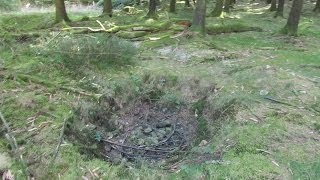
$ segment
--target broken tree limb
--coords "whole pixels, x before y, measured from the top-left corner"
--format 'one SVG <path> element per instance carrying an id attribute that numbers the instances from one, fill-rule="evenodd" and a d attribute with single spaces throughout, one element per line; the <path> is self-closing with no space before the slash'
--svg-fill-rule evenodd
<path id="1" fill-rule="evenodd" d="M 67 118 L 64 118 L 64 119 L 60 133 L 58 144 L 55 150 L 53 158 L 49 166 L 50 167 L 53 165 L 59 153 L 61 145 L 63 141 L 65 128 L 67 120 Z"/>
<path id="2" fill-rule="evenodd" d="M 71 87 L 63 86 L 61 86 L 57 84 L 52 83 L 46 80 L 44 80 L 34 76 L 23 74 L 17 74 L 13 75 L 10 75 L 6 78 L 18 79 L 24 82 L 40 84 L 41 85 L 47 86 L 48 88 L 52 88 L 69 92 L 82 95 L 96 99 L 97 99 L 102 95 L 100 94 L 92 94 L 84 91 L 84 90 Z"/>

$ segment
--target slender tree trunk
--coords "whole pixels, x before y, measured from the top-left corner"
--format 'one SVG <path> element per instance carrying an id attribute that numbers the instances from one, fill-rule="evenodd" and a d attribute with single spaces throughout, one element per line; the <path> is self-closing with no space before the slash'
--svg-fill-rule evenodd
<path id="1" fill-rule="evenodd" d="M 211 12 L 211 16 L 214 17 L 219 17 L 222 13 L 223 8 L 223 4 L 224 0 L 217 0 L 216 3 L 214 10 Z"/>
<path id="2" fill-rule="evenodd" d="M 279 17 L 277 16 L 283 17 L 283 13 L 284 9 L 285 0 L 278 0 L 278 5 L 277 10 L 275 16 L 275 17 Z"/>
<path id="3" fill-rule="evenodd" d="M 276 11 L 277 9 L 277 0 L 271 0 L 271 6 L 269 10 L 272 11 Z"/>
<path id="4" fill-rule="evenodd" d="M 317 0 L 315 8 L 313 10 L 314 12 L 319 13 L 320 13 L 320 0 Z"/>
<path id="5" fill-rule="evenodd" d="M 293 0 L 293 2 L 288 19 L 287 23 L 283 29 L 283 32 L 286 34 L 293 35 L 297 35 L 298 28 L 301 12 L 303 4 L 303 0 Z"/>
<path id="6" fill-rule="evenodd" d="M 147 14 L 147 17 L 151 18 L 156 17 L 156 7 L 157 3 L 156 5 L 156 0 L 149 0 L 149 10 Z"/>
<path id="7" fill-rule="evenodd" d="M 55 2 L 55 10 L 56 14 L 55 21 L 57 23 L 63 21 L 63 20 L 67 22 L 70 22 L 70 19 L 68 17 L 65 6 L 64 0 L 57 0 L 53 1 Z"/>
<path id="8" fill-rule="evenodd" d="M 232 3 L 232 0 L 225 0 L 224 7 L 224 11 L 228 13 L 230 12 L 230 7 Z"/>
<path id="9" fill-rule="evenodd" d="M 272 4 L 271 3 L 272 0 L 266 0 L 267 5 L 268 4 Z"/>
<path id="10" fill-rule="evenodd" d="M 200 28 L 201 33 L 204 35 L 205 35 L 205 25 L 206 9 L 206 0 L 197 0 L 193 18 L 193 24 L 192 22 L 193 27 L 197 29 Z"/>
<path id="11" fill-rule="evenodd" d="M 103 7 L 103 15 L 109 15 L 107 16 L 112 17 L 112 0 L 104 0 Z"/>
<path id="12" fill-rule="evenodd" d="M 191 5 L 190 4 L 190 0 L 185 0 L 185 7 L 190 7 Z"/>
<path id="13" fill-rule="evenodd" d="M 175 13 L 176 9 L 176 0 L 170 0 L 170 5 L 169 12 L 174 13 Z"/>

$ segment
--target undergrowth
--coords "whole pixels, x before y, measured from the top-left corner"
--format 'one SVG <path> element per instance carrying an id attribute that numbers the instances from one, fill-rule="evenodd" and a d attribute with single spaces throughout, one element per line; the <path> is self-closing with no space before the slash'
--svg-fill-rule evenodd
<path id="1" fill-rule="evenodd" d="M 208 23 L 213 32 L 228 33 L 238 28 L 248 29 L 247 25 L 263 28 L 240 33 L 208 35 L 204 40 L 195 36 L 172 38 L 173 29 L 166 30 L 169 16 L 161 11 L 158 21 L 143 22 L 161 30 L 149 34 L 140 44 L 140 48 L 135 48 L 131 42 L 104 34 L 81 34 L 58 33 L 47 30 L 48 27 L 60 28 L 52 26 L 53 13 L 7 14 L 0 17 L 0 87 L 0 108 L 13 131 L 25 160 L 36 176 L 43 179 L 47 178 L 78 179 L 82 177 L 92 178 L 95 174 L 100 177 L 114 179 L 118 178 L 129 179 L 145 178 L 150 179 L 280 179 L 319 179 L 319 112 L 319 50 L 319 27 L 316 16 L 305 13 L 301 20 L 300 37 L 289 37 L 280 35 L 279 31 L 286 19 L 275 19 L 266 6 L 250 4 L 247 8 L 241 7 L 223 19 L 208 17 Z M 84 114 L 91 121 L 105 115 L 96 113 L 100 109 L 89 105 L 99 103 L 99 98 L 112 98 L 119 106 L 110 111 L 102 111 L 112 116 L 117 108 L 134 108 L 135 102 L 144 101 L 177 110 L 182 107 L 188 107 L 188 115 L 196 119 L 198 139 L 186 154 L 182 161 L 172 158 L 172 167 L 151 167 L 142 161 L 138 163 L 121 161 L 119 165 L 113 165 L 103 159 L 88 155 L 82 145 L 66 138 L 53 167 L 47 168 L 56 148 L 63 119 L 80 106 L 80 102 L 86 102 L 87 111 L 97 115 Z M 101 20 L 118 25 L 126 25 L 136 20 L 142 21 L 143 10 L 136 14 L 123 16 L 120 12 L 116 12 L 114 18 Z M 191 61 L 160 54 L 158 48 L 170 45 L 174 53 L 194 54 Z M 11 169 L 17 179 L 25 178 L 20 161 L 10 161 L 3 170 Z M 71 12 L 70 16 L 76 20 L 73 24 L 86 25 L 98 25 L 91 15 L 88 22 L 77 22 L 84 14 Z M 192 10 L 182 10 L 179 3 L 177 14 L 170 14 L 170 17 L 181 18 L 192 17 Z M 10 146 L 6 139 L 0 138 L 0 152 L 11 152 Z M 218 53 L 219 60 L 205 61 Z M 200 50 L 211 51 L 209 55 L 199 54 Z M 113 126 L 104 121 L 100 127 Z M 149 37 L 161 37 L 161 40 L 149 40 Z M 96 142 L 97 134 L 91 134 L 91 138 Z M 305 11 L 312 8 L 308 2 Z M 1 128 L 1 136 L 6 132 Z M 98 148 L 89 144 L 88 148 Z M 105 103 L 102 108 L 108 108 Z"/>
<path id="2" fill-rule="evenodd" d="M 39 53 L 44 55 L 48 57 L 54 61 L 58 63 L 63 63 L 63 65 L 75 71 L 81 67 L 85 67 L 89 68 L 93 66 L 99 69 L 103 69 L 111 64 L 127 65 L 132 63 L 132 58 L 136 53 L 136 49 L 131 43 L 113 36 L 103 34 L 87 35 L 86 36 L 80 35 L 75 35 L 67 34 L 48 41 L 40 51 Z"/>

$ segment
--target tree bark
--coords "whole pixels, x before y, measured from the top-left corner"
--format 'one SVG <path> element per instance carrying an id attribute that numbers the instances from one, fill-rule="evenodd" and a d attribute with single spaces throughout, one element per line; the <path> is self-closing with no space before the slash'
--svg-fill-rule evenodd
<path id="1" fill-rule="evenodd" d="M 206 9 L 206 0 L 197 0 L 196 5 L 196 7 L 194 13 L 192 26 L 197 29 L 201 28 L 200 29 L 201 32 L 204 36 L 205 34 L 205 25 Z"/>
<path id="2" fill-rule="evenodd" d="M 103 7 L 103 15 L 109 15 L 107 16 L 112 17 L 112 0 L 104 0 Z"/>
<path id="3" fill-rule="evenodd" d="M 176 0 L 170 0 L 170 5 L 169 12 L 174 13 L 175 13 L 176 9 Z"/>
<path id="4" fill-rule="evenodd" d="M 223 4 L 224 0 L 217 0 L 216 3 L 214 10 L 211 12 L 211 16 L 214 17 L 219 17 L 222 13 L 223 8 Z"/>
<path id="5" fill-rule="evenodd" d="M 317 0 L 315 7 L 313 10 L 314 12 L 319 13 L 320 13 L 320 0 Z"/>
<path id="6" fill-rule="evenodd" d="M 190 7 L 191 5 L 190 4 L 190 0 L 185 0 L 185 7 Z"/>
<path id="7" fill-rule="evenodd" d="M 298 27 L 299 22 L 302 8 L 303 4 L 303 0 L 293 0 L 293 2 L 288 19 L 287 23 L 283 29 L 283 31 L 285 34 L 292 35 L 297 35 Z"/>
<path id="8" fill-rule="evenodd" d="M 57 0 L 53 1 L 55 2 L 55 11 L 56 15 L 55 20 L 56 23 L 63 21 L 63 20 L 67 22 L 70 22 L 70 19 L 68 18 L 65 6 L 64 0 Z"/>
<path id="9" fill-rule="evenodd" d="M 224 5 L 224 12 L 225 12 L 229 13 L 230 11 L 230 7 L 232 3 L 232 0 L 225 0 Z"/>
<path id="10" fill-rule="evenodd" d="M 278 0 L 278 5 L 277 10 L 275 16 L 275 17 L 279 17 L 277 16 L 283 17 L 283 13 L 284 9 L 285 0 Z"/>
<path id="11" fill-rule="evenodd" d="M 152 17 L 156 17 L 156 7 L 157 3 L 156 5 L 156 0 L 149 0 L 149 10 L 147 14 L 147 17 L 152 18 Z"/>
<path id="12" fill-rule="evenodd" d="M 276 11 L 277 9 L 277 0 L 271 0 L 271 6 L 269 10 L 272 11 Z"/>

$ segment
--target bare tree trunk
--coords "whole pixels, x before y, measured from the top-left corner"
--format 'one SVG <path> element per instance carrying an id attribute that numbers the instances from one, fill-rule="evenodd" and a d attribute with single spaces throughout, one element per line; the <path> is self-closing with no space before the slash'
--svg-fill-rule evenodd
<path id="1" fill-rule="evenodd" d="M 68 18 L 65 6 L 64 0 L 57 0 L 53 1 L 55 2 L 55 10 L 56 14 L 55 21 L 57 23 L 63 21 L 63 20 L 67 22 L 70 22 L 70 19 Z"/>
<path id="2" fill-rule="evenodd" d="M 175 13 L 176 9 L 176 0 L 170 0 L 170 5 L 169 12 L 174 13 Z"/>
<path id="3" fill-rule="evenodd" d="M 197 30 L 199 27 L 201 32 L 204 36 L 205 32 L 205 25 L 206 9 L 206 0 L 197 0 L 196 5 L 196 7 L 194 13 L 192 26 L 196 28 Z"/>
<path id="4" fill-rule="evenodd" d="M 278 5 L 277 10 L 275 16 L 275 17 L 279 17 L 277 16 L 283 17 L 283 13 L 284 9 L 285 0 L 278 0 Z"/>
<path id="5" fill-rule="evenodd" d="M 302 8 L 303 4 L 303 0 L 293 0 L 293 4 L 291 8 L 287 23 L 283 29 L 283 32 L 286 34 L 293 35 L 297 35 L 298 27 L 299 22 Z"/>
<path id="6" fill-rule="evenodd" d="M 232 3 L 232 0 L 225 0 L 224 5 L 224 11 L 228 13 L 230 12 L 230 7 Z"/>
<path id="7" fill-rule="evenodd" d="M 149 10 L 147 16 L 148 17 L 153 18 L 151 17 L 156 17 L 156 7 L 157 3 L 156 5 L 156 0 L 149 0 Z"/>
<path id="8" fill-rule="evenodd" d="M 103 7 L 103 15 L 109 15 L 107 16 L 112 17 L 112 0 L 104 0 Z"/>
<path id="9" fill-rule="evenodd" d="M 190 0 L 185 0 L 185 7 L 190 7 L 191 5 L 190 4 Z"/>
<path id="10" fill-rule="evenodd" d="M 320 13 L 320 0 L 317 0 L 315 7 L 313 10 L 314 12 L 319 13 Z"/>
<path id="11" fill-rule="evenodd" d="M 277 9 L 277 0 L 271 0 L 271 6 L 269 10 L 272 11 L 276 11 Z"/>
<path id="12" fill-rule="evenodd" d="M 214 10 L 211 12 L 211 16 L 214 17 L 219 17 L 222 13 L 223 8 L 223 4 L 224 0 L 217 0 L 216 3 Z"/>

